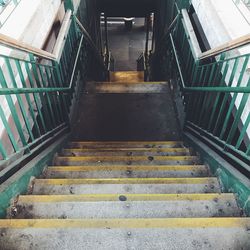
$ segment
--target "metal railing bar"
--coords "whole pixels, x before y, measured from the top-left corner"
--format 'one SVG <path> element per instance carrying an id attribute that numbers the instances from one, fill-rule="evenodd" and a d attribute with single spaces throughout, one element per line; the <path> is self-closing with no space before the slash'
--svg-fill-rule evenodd
<path id="1" fill-rule="evenodd" d="M 32 92 L 36 107 L 38 113 L 41 120 L 42 126 L 43 129 L 46 134 L 48 128 L 47 127 L 45 123 L 45 120 L 42 112 L 40 108 L 39 101 L 40 103 L 40 95 L 37 94 L 39 93 L 36 93 Z M 28 76 L 28 78 L 30 83 L 31 89 L 34 89 L 34 84 L 30 69 L 28 63 L 25 63 L 25 69 Z M 25 87 L 26 89 L 26 84 L 24 79 L 23 83 L 25 83 Z"/>
<path id="2" fill-rule="evenodd" d="M 0 35 L 0 44 L 1 44 L 7 47 L 17 49 L 21 51 L 31 53 L 41 58 L 49 60 L 56 60 L 56 59 L 55 55 L 44 50 L 39 49 L 29 45 L 23 42 L 17 40 L 5 35 L 1 34 Z"/>
<path id="3" fill-rule="evenodd" d="M 12 98 L 12 97 L 7 95 L 6 97 L 5 97 L 9 107 L 11 113 L 16 127 L 23 145 L 26 146 L 27 144 L 23 129 L 17 112 L 14 102 Z M 2 69 L 0 67 L 0 79 L 1 87 L 2 85 L 5 89 L 7 86 L 7 84 L 5 79 L 3 73 Z"/>
<path id="4" fill-rule="evenodd" d="M 103 60 L 101 54 L 100 54 L 98 49 L 94 43 L 91 37 L 87 31 L 77 17 L 75 17 L 76 23 L 77 23 L 79 27 L 86 39 L 86 40 L 93 50 L 94 50 L 96 58 L 98 58 L 98 60 L 103 67 L 103 68 L 107 69 L 106 68 L 103 63 Z"/>
<path id="5" fill-rule="evenodd" d="M 182 84 L 181 88 L 184 89 L 185 87 L 184 79 L 183 76 L 182 72 L 178 58 L 176 47 L 173 39 L 172 34 L 170 34 L 170 37 L 172 46 L 174 53 L 175 60 L 176 62 L 180 77 L 181 81 L 181 86 Z"/>
<path id="6" fill-rule="evenodd" d="M 34 136 L 32 130 L 32 125 L 31 125 L 29 120 L 28 117 L 23 101 L 20 95 L 17 94 L 16 96 L 18 104 L 20 108 L 22 116 L 30 138 L 33 142 L 34 138 Z M 7 59 L 5 59 L 5 64 L 6 62 L 8 72 L 13 84 L 14 88 L 17 88 L 17 82 L 16 82 L 14 74 L 9 60 Z M 20 74 L 20 68 L 17 68 L 17 69 L 19 72 Z"/>
<path id="7" fill-rule="evenodd" d="M 248 127 L 250 123 L 250 113 L 249 113 L 247 118 L 240 133 L 240 135 L 236 143 L 236 149 L 239 149 L 242 143 L 242 141 L 243 141 L 247 131 Z"/>
<path id="8" fill-rule="evenodd" d="M 52 65 L 44 64 L 37 61 L 32 61 L 32 62 L 28 60 L 24 59 L 11 56 L 7 56 L 7 55 L 0 54 L 0 57 L 5 58 L 11 59 L 14 60 L 19 60 L 21 62 L 33 64 L 37 65 L 46 66 L 53 68 L 54 68 Z"/>
<path id="9" fill-rule="evenodd" d="M 31 88 L 0 88 L 0 95 L 10 95 L 17 94 L 36 93 L 41 93 L 60 92 L 71 92 L 72 90 L 73 79 L 79 58 L 81 47 L 83 40 L 83 35 L 82 35 L 80 40 L 79 45 L 74 63 L 73 69 L 70 80 L 70 83 L 68 87 L 56 87 L 48 88 L 50 87 Z"/>
<path id="10" fill-rule="evenodd" d="M 13 133 L 5 116 L 5 114 L 0 104 L 0 117 L 5 128 L 10 141 L 15 152 L 18 152 L 19 151 L 19 147 L 16 141 Z"/>
<path id="11" fill-rule="evenodd" d="M 204 86 L 188 87 L 185 85 L 183 76 L 179 61 L 178 59 L 177 52 L 173 38 L 171 34 L 170 33 L 170 37 L 174 53 L 175 57 L 175 59 L 179 73 L 181 81 L 181 83 L 183 91 L 188 92 L 210 92 L 229 93 L 250 93 L 250 87 L 209 87 Z M 206 83 L 205 83 L 201 85 L 206 85 Z"/>
<path id="12" fill-rule="evenodd" d="M 8 156 L 6 151 L 4 147 L 2 142 L 1 141 L 0 139 L 0 150 L 3 160 L 6 160 Z"/>
<path id="13" fill-rule="evenodd" d="M 201 128 L 197 125 L 191 122 L 188 122 L 188 126 L 192 127 L 192 129 L 196 129 L 199 134 L 200 132 L 200 135 L 207 135 L 209 140 L 212 140 L 214 143 L 217 142 L 220 144 L 216 144 L 218 148 L 219 148 L 226 153 L 226 152 L 231 155 L 232 157 L 233 155 L 226 151 L 229 149 L 236 154 L 240 155 L 245 161 L 249 161 L 250 159 L 245 153 L 246 152 L 240 151 L 242 150 L 237 149 L 233 146 L 225 143 L 227 142 L 223 140 L 222 140 L 218 137 L 214 135 L 214 134 L 207 131 L 202 128 Z M 250 167 L 248 164 L 247 168 L 250 172 Z M 234 155 L 235 159 L 238 159 L 235 157 Z"/>
<path id="14" fill-rule="evenodd" d="M 25 94 L 26 100 L 28 104 L 29 108 L 29 112 L 30 112 L 32 120 L 33 120 L 35 129 L 39 136 L 41 136 L 41 132 L 39 126 L 37 122 L 35 113 L 34 112 L 31 100 L 29 94 Z M 26 87 L 26 83 L 22 70 L 20 63 L 18 60 L 15 60 L 16 67 L 18 68 L 19 72 L 20 79 L 23 87 Z"/>
<path id="15" fill-rule="evenodd" d="M 214 48 L 202 53 L 199 57 L 199 58 L 197 59 L 202 60 L 213 57 L 220 54 L 224 52 L 230 51 L 230 50 L 242 47 L 250 43 L 250 33 L 248 34 L 243 36 L 236 39 L 230 41 L 226 43 L 215 48 Z"/>

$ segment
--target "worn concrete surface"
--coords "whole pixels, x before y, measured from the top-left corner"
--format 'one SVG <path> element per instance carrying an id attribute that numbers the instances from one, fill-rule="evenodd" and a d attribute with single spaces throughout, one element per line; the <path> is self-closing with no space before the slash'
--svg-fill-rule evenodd
<path id="1" fill-rule="evenodd" d="M 218 182 L 213 180 L 205 184 L 89 184 L 67 185 L 45 185 L 36 180 L 33 190 L 33 194 L 47 194 L 45 195 L 54 194 L 61 194 L 59 195 L 68 194 L 130 194 L 160 194 L 183 193 L 220 193 L 220 188 Z"/>
<path id="2" fill-rule="evenodd" d="M 229 199 L 220 199 L 220 198 L 212 200 L 184 200 L 152 201 L 128 201 L 124 202 L 120 201 L 109 201 L 87 202 L 19 202 L 17 207 L 18 211 L 18 216 L 14 218 L 28 218 L 30 219 L 35 218 L 39 219 L 46 218 L 65 218 L 75 219 L 84 218 L 94 219 L 117 218 L 184 218 L 215 217 L 237 217 L 241 214 L 239 209 L 233 196 Z"/>
<path id="3" fill-rule="evenodd" d="M 103 167 L 97 166 L 100 170 L 93 169 L 85 170 L 84 167 L 76 167 L 72 166 L 68 167 L 62 166 L 59 170 L 55 167 L 48 168 L 45 172 L 45 178 L 153 178 L 186 177 L 202 177 L 209 176 L 209 172 L 207 166 L 191 166 L 190 170 L 185 165 L 183 169 L 182 166 L 178 166 L 168 169 L 167 167 L 163 169 L 161 167 L 153 166 L 151 168 L 147 166 L 141 170 L 140 165 L 138 171 L 137 168 L 131 167 L 124 165 L 120 170 L 118 165 L 113 168 L 111 166 L 110 169 L 104 169 Z"/>
<path id="4" fill-rule="evenodd" d="M 73 125 L 73 133 L 72 140 L 82 141 L 87 140 L 98 140 L 103 141 L 108 140 L 112 141 L 123 140 L 127 141 L 130 140 L 134 141 L 137 140 L 154 140 L 159 141 L 180 140 L 181 137 L 179 129 L 179 125 L 175 116 L 175 111 L 170 93 L 166 93 L 162 94 L 90 94 L 84 94 L 81 99 L 77 123 Z"/>
<path id="5" fill-rule="evenodd" d="M 42 229 L 36 228 L 1 230 L 0 244 L 2 250 L 8 250 L 33 249 L 46 250 L 50 249 L 59 250 L 79 249 L 92 250 L 154 250 L 202 250 L 250 250 L 249 231 L 242 227 L 198 228 L 187 228 L 99 228 L 56 228 Z"/>

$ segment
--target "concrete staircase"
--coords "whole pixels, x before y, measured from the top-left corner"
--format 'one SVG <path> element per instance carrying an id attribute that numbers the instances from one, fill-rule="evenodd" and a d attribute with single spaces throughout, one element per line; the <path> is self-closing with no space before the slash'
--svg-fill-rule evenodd
<path id="1" fill-rule="evenodd" d="M 29 194 L 19 196 L 9 211 L 9 218 L 0 221 L 0 249 L 102 249 L 233 249 L 250 249 L 250 219 L 242 216 L 242 212 L 237 205 L 234 195 L 229 193 L 221 193 L 220 185 L 216 177 L 211 176 L 208 166 L 202 165 L 199 158 L 193 154 L 180 141 L 148 142 L 127 142 L 123 141 L 87 142 L 72 142 L 55 157 L 53 166 L 47 167 L 40 178 L 32 180 Z"/>

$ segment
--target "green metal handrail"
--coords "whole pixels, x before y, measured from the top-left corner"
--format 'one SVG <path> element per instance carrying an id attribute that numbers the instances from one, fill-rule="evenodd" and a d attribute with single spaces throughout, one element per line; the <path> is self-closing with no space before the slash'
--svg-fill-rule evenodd
<path id="1" fill-rule="evenodd" d="M 84 51 L 89 45 L 89 40 L 79 27 L 79 23 L 74 15 L 72 15 L 70 25 L 66 35 L 59 61 L 55 59 L 45 58 L 38 54 L 26 51 L 26 59 L 20 59 L 12 56 L 0 55 L 0 58 L 3 62 L 0 72 L 0 96 L 1 100 L 0 109 L 0 122 L 3 126 L 5 135 L 0 140 L 0 153 L 2 157 L 2 161 L 0 161 L 0 173 L 6 162 L 11 162 L 11 159 L 21 152 L 28 154 L 33 146 L 49 135 L 51 136 L 59 129 L 63 129 L 70 126 L 70 108 L 76 87 L 79 81 L 78 76 L 87 73 L 85 69 L 88 63 Z M 16 46 L 12 49 L 19 50 Z M 96 58 L 94 54 L 91 59 Z M 0 179 L 2 180 L 2 175 L 0 174 Z M 104 67 L 101 71 L 105 71 Z"/>
<path id="2" fill-rule="evenodd" d="M 12 14 L 13 12 L 21 1 L 22 0 L 0 0 L 0 16 L 4 12 L 8 5 L 12 4 L 12 6 L 10 7 L 12 7 L 11 11 L 7 11 L 10 12 L 6 15 L 5 16 L 4 20 L 0 23 L 0 27 L 2 27 L 4 24 Z"/>
<path id="3" fill-rule="evenodd" d="M 202 133 L 202 136 L 208 137 L 218 144 L 222 151 L 228 151 L 227 154 L 245 169 L 250 174 L 250 147 L 248 130 L 250 125 L 250 113 L 248 108 L 250 88 L 250 75 L 247 69 L 250 61 L 250 54 L 230 56 L 236 48 L 231 49 L 229 52 L 220 53 L 219 55 L 212 57 L 205 61 L 194 58 L 188 35 L 183 24 L 181 15 L 179 15 L 179 21 L 175 21 L 176 24 L 166 39 L 162 50 L 165 50 L 162 54 L 167 55 L 167 77 L 175 80 L 178 84 L 182 93 L 186 114 L 186 126 L 198 131 L 198 134 Z"/>

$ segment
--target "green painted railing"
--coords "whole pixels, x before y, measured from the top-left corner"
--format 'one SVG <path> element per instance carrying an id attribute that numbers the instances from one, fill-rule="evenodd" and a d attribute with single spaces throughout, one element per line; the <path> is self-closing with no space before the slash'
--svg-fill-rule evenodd
<path id="1" fill-rule="evenodd" d="M 1 28 L 4 24 L 12 14 L 13 12 L 21 1 L 22 0 L 0 0 L 0 26 Z M 6 12 L 8 13 L 3 13 Z"/>
<path id="2" fill-rule="evenodd" d="M 239 55 L 237 51 L 240 48 L 229 49 L 229 51 L 201 60 L 195 53 L 194 45 L 192 44 L 181 14 L 180 12 L 174 26 L 166 34 L 163 45 L 161 49 L 162 56 L 160 65 L 166 66 L 162 70 L 167 78 L 176 83 L 180 88 L 185 109 L 186 115 L 185 129 L 194 132 L 205 140 L 210 141 L 214 148 L 223 153 L 228 159 L 232 163 L 242 172 L 249 177 L 250 175 L 250 145 L 249 141 L 250 133 L 250 100 L 249 96 L 250 90 L 250 74 L 249 70 L 250 60 L 250 54 Z"/>
<path id="3" fill-rule="evenodd" d="M 5 181 L 13 172 L 11 163 L 21 157 L 29 155 L 33 149 L 49 137 L 70 126 L 70 110 L 77 85 L 82 84 L 86 77 L 88 65 L 88 55 L 86 55 L 86 49 L 93 60 L 98 62 L 99 58 L 89 42 L 88 34 L 83 32 L 76 17 L 72 15 L 65 34 L 62 36 L 61 47 L 58 51 L 56 59 L 50 59 L 35 53 L 28 52 L 22 49 L 13 48 L 13 45 L 8 46 L 23 56 L 19 57 L 2 55 L 1 53 L 0 58 L 1 65 L 0 70 L 0 125 L 2 128 L 2 136 L 0 139 L 0 152 L 1 156 L 0 167 L 0 182 Z M 99 71 L 105 76 L 106 70 L 103 65 Z M 98 72 L 98 67 L 95 71 Z"/>

